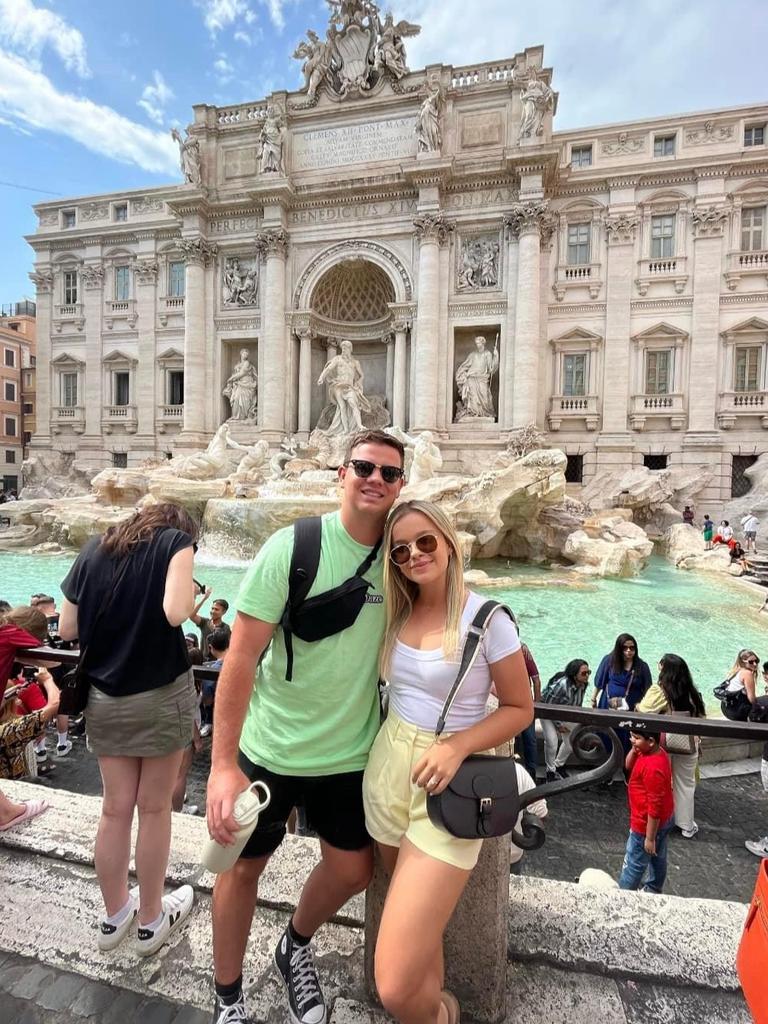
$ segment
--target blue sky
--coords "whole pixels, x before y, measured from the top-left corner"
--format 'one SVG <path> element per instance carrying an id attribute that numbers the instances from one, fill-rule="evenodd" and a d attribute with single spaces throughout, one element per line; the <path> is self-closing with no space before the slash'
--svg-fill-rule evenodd
<path id="1" fill-rule="evenodd" d="M 256 99 L 277 88 L 298 88 L 300 66 L 289 57 L 307 26 L 321 31 L 328 18 L 324 0 L 100 0 L 0 0 L 0 305 L 33 294 L 27 277 L 34 255 L 21 236 L 34 230 L 33 202 L 180 181 L 170 127 L 189 123 L 193 103 L 230 104 Z M 393 0 L 394 14 L 422 25 L 422 34 L 407 47 L 411 68 L 439 62 L 461 65 L 510 56 L 527 46 L 543 44 L 560 98 L 556 129 L 768 100 L 764 69 L 768 27 L 766 0 L 634 0 L 552 0 L 524 3 L 508 0 Z"/>

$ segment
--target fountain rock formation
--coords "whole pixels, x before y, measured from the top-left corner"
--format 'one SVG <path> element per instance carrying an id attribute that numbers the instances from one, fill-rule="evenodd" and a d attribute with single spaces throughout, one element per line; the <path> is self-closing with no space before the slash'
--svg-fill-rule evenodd
<path id="1" fill-rule="evenodd" d="M 749 492 L 742 497 L 733 499 L 724 508 L 722 518 L 728 519 L 738 536 L 742 536 L 739 529 L 741 521 L 749 512 L 753 512 L 760 522 L 763 533 L 768 529 L 768 452 L 759 456 L 754 465 L 748 468 L 745 473 L 751 484 Z"/>
<path id="2" fill-rule="evenodd" d="M 666 556 L 676 567 L 681 569 L 723 573 L 738 576 L 742 575 L 743 569 L 737 564 L 732 563 L 728 546 L 720 545 L 707 551 L 702 534 L 696 529 L 686 524 L 678 523 L 669 528 L 664 537 L 664 547 Z"/>
<path id="3" fill-rule="evenodd" d="M 50 452 L 36 452 L 28 457 L 22 464 L 22 488 L 20 496 L 23 500 L 68 497 L 89 494 L 91 486 L 91 470 L 78 464 L 72 455 L 52 451 Z"/>
<path id="4" fill-rule="evenodd" d="M 631 521 L 631 511 L 624 509 L 614 509 L 597 513 L 585 519 L 580 529 L 575 531 L 568 536 L 563 549 L 563 555 L 576 564 L 577 571 L 590 575 L 621 577 L 630 577 L 640 573 L 653 552 L 653 543 L 643 529 Z"/>

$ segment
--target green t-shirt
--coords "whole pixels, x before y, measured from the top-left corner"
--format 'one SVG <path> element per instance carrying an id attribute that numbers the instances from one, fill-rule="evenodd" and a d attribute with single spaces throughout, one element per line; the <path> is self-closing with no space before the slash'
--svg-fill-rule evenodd
<path id="1" fill-rule="evenodd" d="M 240 741 L 240 748 L 251 761 L 282 775 L 316 776 L 363 770 L 380 722 L 378 691 L 378 660 L 385 627 L 385 609 L 383 601 L 383 563 L 381 553 L 364 577 L 373 584 L 355 624 L 342 632 L 310 644 L 293 635 L 293 680 L 286 680 L 286 653 L 282 629 L 278 626 L 271 644 L 260 663 Z M 261 549 L 243 581 L 237 601 L 238 611 L 270 623 L 279 622 L 288 597 L 289 570 L 293 551 L 293 526 L 277 531 Z M 308 597 L 323 593 L 350 579 L 371 550 L 355 542 L 343 527 L 338 511 L 322 516 L 321 563 Z"/>

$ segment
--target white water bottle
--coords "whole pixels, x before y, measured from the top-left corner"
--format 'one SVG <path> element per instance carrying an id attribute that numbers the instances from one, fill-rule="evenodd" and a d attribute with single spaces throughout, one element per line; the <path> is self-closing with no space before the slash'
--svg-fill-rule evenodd
<path id="1" fill-rule="evenodd" d="M 238 796 L 233 809 L 233 816 L 237 823 L 238 827 L 234 843 L 228 846 L 223 846 L 211 838 L 205 844 L 201 859 L 201 868 L 217 874 L 227 871 L 235 864 L 258 822 L 260 813 L 268 806 L 271 800 L 271 793 L 266 784 L 260 781 L 256 781 Z M 258 790 L 263 791 L 263 799 L 259 795 Z"/>

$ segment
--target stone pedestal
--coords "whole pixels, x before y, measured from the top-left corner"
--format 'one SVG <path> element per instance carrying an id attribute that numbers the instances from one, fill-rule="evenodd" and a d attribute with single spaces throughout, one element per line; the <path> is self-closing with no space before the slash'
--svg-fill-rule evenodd
<path id="1" fill-rule="evenodd" d="M 444 946 L 446 971 L 446 987 L 456 995 L 462 1007 L 462 1014 L 484 1024 L 495 1024 L 504 1019 L 509 915 L 509 837 L 484 841 L 479 860 L 446 931 Z M 365 922 L 365 971 L 368 990 L 375 1000 L 374 967 L 375 942 L 389 879 L 377 858 L 373 879 L 366 893 Z"/>

